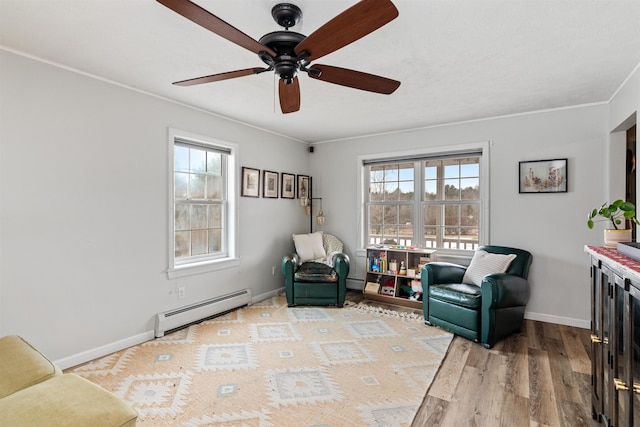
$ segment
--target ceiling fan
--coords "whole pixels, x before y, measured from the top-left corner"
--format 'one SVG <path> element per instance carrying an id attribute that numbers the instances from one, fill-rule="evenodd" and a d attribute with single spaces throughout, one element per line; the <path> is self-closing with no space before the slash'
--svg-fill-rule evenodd
<path id="1" fill-rule="evenodd" d="M 279 76 L 279 99 L 282 113 L 291 113 L 300 110 L 300 90 L 297 73 L 306 72 L 311 78 L 352 88 L 383 94 L 391 94 L 400 86 L 400 81 L 358 71 L 333 66 L 310 63 L 361 38 L 383 26 L 398 16 L 398 11 L 390 0 L 362 0 L 329 21 L 308 36 L 288 30 L 299 22 L 303 12 L 296 5 L 288 3 L 276 4 L 272 9 L 272 15 L 275 21 L 286 29 L 266 34 L 257 41 L 201 7 L 189 0 L 156 0 L 160 3 L 191 21 L 236 44 L 257 54 L 267 67 L 258 67 L 232 71 L 174 82 L 175 85 L 187 86 L 218 81 L 271 71 Z"/>

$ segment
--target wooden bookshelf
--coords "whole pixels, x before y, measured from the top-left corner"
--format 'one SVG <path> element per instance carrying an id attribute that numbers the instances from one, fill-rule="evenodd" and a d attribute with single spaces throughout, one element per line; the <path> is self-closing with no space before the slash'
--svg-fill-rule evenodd
<path id="1" fill-rule="evenodd" d="M 415 279 L 419 280 L 422 265 L 435 260 L 435 250 L 425 249 L 416 249 L 394 246 L 373 246 L 367 248 L 366 253 L 367 270 L 363 292 L 365 299 L 414 308 L 422 309 L 422 297 L 416 299 L 411 288 L 411 282 Z"/>

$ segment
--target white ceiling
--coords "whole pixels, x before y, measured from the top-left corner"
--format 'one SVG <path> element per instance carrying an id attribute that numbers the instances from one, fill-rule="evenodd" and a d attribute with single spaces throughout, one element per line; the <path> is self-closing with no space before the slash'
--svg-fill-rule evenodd
<path id="1" fill-rule="evenodd" d="M 321 59 L 322 63 L 384 76 L 403 82 L 393 95 L 380 95 L 330 84 L 300 75 L 301 111 L 285 115 L 280 112 L 273 72 L 190 87 L 175 87 L 170 82 L 222 72 L 264 66 L 256 55 L 208 31 L 153 0 L 0 0 L 0 46 L 42 59 L 307 142 L 316 142 L 526 112 L 608 101 L 640 61 L 640 0 L 393 0 L 400 17 L 371 34 Z M 272 19 L 270 10 L 278 0 L 195 0 L 198 4 L 255 39 L 280 28 Z M 353 4 L 357 0 L 288 0 L 303 9 L 303 21 L 291 30 L 307 35 Z"/>

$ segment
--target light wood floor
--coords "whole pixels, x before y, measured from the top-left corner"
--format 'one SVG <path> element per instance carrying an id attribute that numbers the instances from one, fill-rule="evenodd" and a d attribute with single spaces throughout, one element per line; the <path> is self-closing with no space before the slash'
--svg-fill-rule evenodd
<path id="1" fill-rule="evenodd" d="M 411 427 L 436 426 L 454 427 L 463 426 L 503 426 L 507 427 L 530 426 L 601 426 L 591 418 L 591 387 L 590 332 L 585 329 L 527 320 L 522 331 L 498 343 L 489 351 L 478 344 L 456 336 L 442 365 L 425 397 Z M 348 291 L 347 299 L 356 302 L 363 301 L 362 292 Z M 423 314 L 418 310 L 366 301 L 370 304 Z"/>

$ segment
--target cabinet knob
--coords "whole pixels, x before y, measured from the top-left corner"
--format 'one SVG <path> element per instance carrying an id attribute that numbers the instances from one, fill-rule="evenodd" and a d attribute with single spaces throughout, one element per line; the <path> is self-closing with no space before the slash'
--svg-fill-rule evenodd
<path id="1" fill-rule="evenodd" d="M 617 391 L 628 391 L 629 389 L 629 387 L 621 380 L 617 378 L 614 378 L 614 385 Z M 635 390 L 635 384 L 634 386 L 634 392 Z"/>

